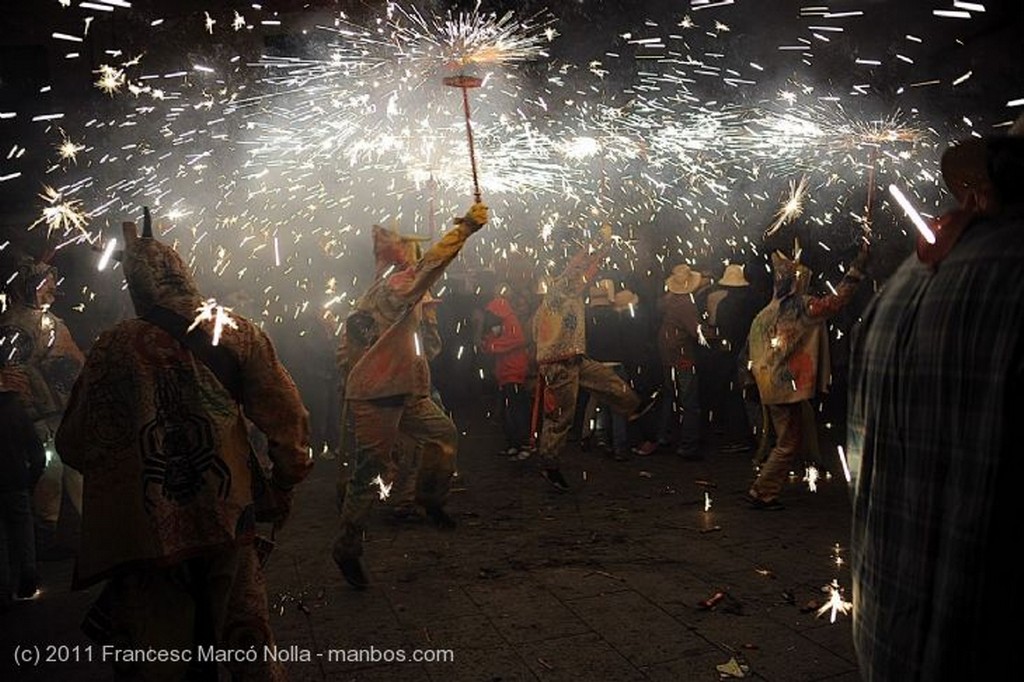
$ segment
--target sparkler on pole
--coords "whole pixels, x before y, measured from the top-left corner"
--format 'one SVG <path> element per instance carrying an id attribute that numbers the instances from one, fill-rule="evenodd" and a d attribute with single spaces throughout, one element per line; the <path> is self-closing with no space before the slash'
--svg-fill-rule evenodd
<path id="1" fill-rule="evenodd" d="M 474 188 L 474 196 L 477 203 L 481 203 L 481 194 L 479 186 L 472 128 L 468 96 L 468 89 L 482 86 L 482 79 L 476 77 L 459 74 L 460 75 L 443 78 L 446 86 L 461 88 L 463 105 L 472 173 Z"/>

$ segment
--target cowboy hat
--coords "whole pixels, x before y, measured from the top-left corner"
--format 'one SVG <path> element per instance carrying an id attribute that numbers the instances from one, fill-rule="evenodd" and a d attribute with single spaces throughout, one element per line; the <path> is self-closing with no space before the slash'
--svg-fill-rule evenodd
<path id="1" fill-rule="evenodd" d="M 628 308 L 632 305 L 635 306 L 639 301 L 639 297 L 635 293 L 625 288 L 624 290 L 617 292 L 614 297 L 614 307 L 618 310 L 623 310 Z"/>
<path id="2" fill-rule="evenodd" d="M 750 285 L 744 274 L 744 266 L 737 264 L 730 264 L 725 267 L 723 276 L 719 282 L 720 286 L 731 287 L 745 287 Z"/>
<path id="3" fill-rule="evenodd" d="M 669 292 L 675 294 L 687 294 L 692 293 L 697 290 L 700 285 L 703 276 L 698 272 L 691 270 L 690 266 L 686 264 L 679 264 L 674 267 L 670 276 L 665 280 L 666 287 Z"/>

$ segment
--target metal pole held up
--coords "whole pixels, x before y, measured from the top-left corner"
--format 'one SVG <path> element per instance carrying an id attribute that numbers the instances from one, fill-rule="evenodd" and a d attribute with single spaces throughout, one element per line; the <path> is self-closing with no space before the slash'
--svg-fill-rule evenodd
<path id="1" fill-rule="evenodd" d="M 444 84 L 451 87 L 459 87 L 462 91 L 463 105 L 474 188 L 474 196 L 477 203 L 481 203 L 481 194 L 479 186 L 477 169 L 468 95 L 468 89 L 482 86 L 482 79 L 476 77 L 461 75 L 444 78 Z"/>

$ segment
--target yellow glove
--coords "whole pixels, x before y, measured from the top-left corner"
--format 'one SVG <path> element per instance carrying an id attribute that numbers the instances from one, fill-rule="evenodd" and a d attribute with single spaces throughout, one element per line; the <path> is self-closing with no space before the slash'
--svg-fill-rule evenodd
<path id="1" fill-rule="evenodd" d="M 610 242 L 612 239 L 612 226 L 608 223 L 603 223 L 600 229 L 600 235 L 603 241 L 606 243 Z"/>
<path id="2" fill-rule="evenodd" d="M 489 209 L 484 203 L 475 203 L 464 216 L 462 221 L 468 224 L 472 231 L 476 231 L 489 221 Z"/>

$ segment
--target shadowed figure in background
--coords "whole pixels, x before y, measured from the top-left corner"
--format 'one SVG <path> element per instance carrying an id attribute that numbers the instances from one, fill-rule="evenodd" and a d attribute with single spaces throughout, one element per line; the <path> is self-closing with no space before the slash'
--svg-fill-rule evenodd
<path id="1" fill-rule="evenodd" d="M 485 320 L 481 343 L 482 352 L 493 358 L 495 375 L 501 400 L 502 427 L 506 442 L 505 455 L 512 459 L 523 460 L 530 458 L 535 452 L 531 442 L 531 396 L 527 389 L 530 359 L 527 353 L 528 341 L 525 330 L 511 302 L 506 296 L 509 285 L 503 284 L 498 287 L 498 293 L 484 306 Z"/>
<path id="2" fill-rule="evenodd" d="M 73 549 L 59 546 L 57 539 L 58 522 L 64 519 L 77 521 L 82 509 L 82 481 L 79 472 L 63 466 L 61 454 L 53 444 L 53 437 L 58 427 L 74 382 L 84 362 L 84 356 L 61 318 L 50 310 L 56 299 L 58 278 L 56 269 L 43 260 L 36 260 L 26 255 L 19 258 L 14 275 L 3 288 L 7 296 L 6 310 L 0 313 L 0 354 L 4 359 L 0 373 L 23 382 L 27 389 L 19 394 L 40 438 L 47 447 L 48 455 L 45 470 L 33 489 L 33 504 L 36 526 L 36 541 L 40 558 L 60 558 Z M 73 510 L 62 504 L 65 498 L 71 503 Z"/>
<path id="3" fill-rule="evenodd" d="M 41 475 L 45 464 L 44 447 L 18 395 L 19 388 L 0 380 L 0 421 L 3 425 L 5 435 L 0 441 L 0 613 L 6 611 L 14 599 L 26 599 L 34 596 L 38 586 L 33 518 L 30 493 Z"/>

